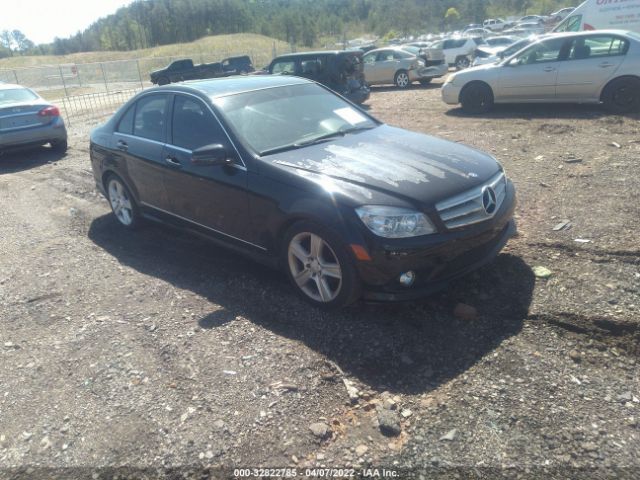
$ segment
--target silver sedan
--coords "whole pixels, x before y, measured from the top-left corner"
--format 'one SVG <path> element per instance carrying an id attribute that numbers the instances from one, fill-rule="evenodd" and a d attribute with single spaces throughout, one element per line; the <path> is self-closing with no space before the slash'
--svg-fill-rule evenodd
<path id="1" fill-rule="evenodd" d="M 67 149 L 67 134 L 65 125 L 58 108 L 41 97 L 32 90 L 19 85 L 9 84 L 0 84 L 0 152 L 14 148 L 34 146 L 39 146 L 49 143 L 56 152 L 64 153 Z"/>
<path id="2" fill-rule="evenodd" d="M 482 113 L 490 110 L 495 103 L 603 103 L 608 110 L 615 113 L 624 113 L 640 109 L 640 35 L 633 32 L 614 30 L 594 31 L 551 35 L 526 47 L 500 63 L 480 66 L 450 75 L 441 90 L 444 102 L 453 105 L 462 104 L 463 109 L 470 113 Z"/>

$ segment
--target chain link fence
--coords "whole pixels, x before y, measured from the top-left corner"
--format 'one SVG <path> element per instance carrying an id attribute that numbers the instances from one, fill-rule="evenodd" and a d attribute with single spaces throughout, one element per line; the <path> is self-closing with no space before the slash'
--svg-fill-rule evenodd
<path id="1" fill-rule="evenodd" d="M 151 57 L 137 59 L 88 63 L 79 63 L 8 69 L 0 69 L 0 81 L 19 84 L 31 88 L 47 99 L 61 106 L 67 123 L 94 121 L 113 112 L 138 91 L 151 86 L 149 74 L 153 71 L 164 68 L 174 61 L 183 58 L 192 58 L 195 63 L 209 63 L 218 62 L 225 58 L 240 55 L 249 55 L 255 68 L 259 69 L 269 64 L 273 57 L 293 50 L 277 52 L 274 44 L 272 48 L 240 52 L 231 50 L 225 51 L 186 53 L 181 56 Z"/>

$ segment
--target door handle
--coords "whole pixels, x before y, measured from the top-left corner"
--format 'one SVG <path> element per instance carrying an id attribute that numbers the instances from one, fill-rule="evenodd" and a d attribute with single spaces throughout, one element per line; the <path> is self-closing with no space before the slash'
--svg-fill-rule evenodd
<path id="1" fill-rule="evenodd" d="M 614 66 L 614 64 L 606 62 L 604 62 L 598 65 L 600 66 L 598 67 L 602 68 L 606 68 Z"/>
<path id="2" fill-rule="evenodd" d="M 180 167 L 182 166 L 181 162 L 176 159 L 176 158 L 171 156 L 167 156 L 165 160 L 169 165 L 176 167 Z"/>
<path id="3" fill-rule="evenodd" d="M 128 144 L 122 140 L 118 140 L 117 144 L 117 148 L 122 151 L 125 151 L 125 153 L 128 149 Z"/>
<path id="4" fill-rule="evenodd" d="M 557 70 L 553 67 L 545 67 L 544 70 L 546 72 L 551 72 Z"/>

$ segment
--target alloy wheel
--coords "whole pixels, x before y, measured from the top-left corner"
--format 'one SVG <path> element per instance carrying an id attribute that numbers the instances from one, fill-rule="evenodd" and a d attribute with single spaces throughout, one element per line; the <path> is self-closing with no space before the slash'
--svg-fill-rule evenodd
<path id="1" fill-rule="evenodd" d="M 131 201 L 123 184 L 118 179 L 112 179 L 109 181 L 108 190 L 109 200 L 113 211 L 119 221 L 126 226 L 130 226 L 133 221 L 133 209 Z"/>
<path id="2" fill-rule="evenodd" d="M 330 302 L 338 296 L 342 287 L 342 270 L 336 254 L 329 244 L 317 234 L 306 232 L 300 232 L 291 239 L 288 248 L 288 263 L 293 280 L 303 293 L 313 300 L 324 303 Z"/>
<path id="3" fill-rule="evenodd" d="M 409 77 L 407 73 L 403 72 L 400 73 L 396 75 L 396 85 L 400 88 L 406 88 L 409 84 Z"/>

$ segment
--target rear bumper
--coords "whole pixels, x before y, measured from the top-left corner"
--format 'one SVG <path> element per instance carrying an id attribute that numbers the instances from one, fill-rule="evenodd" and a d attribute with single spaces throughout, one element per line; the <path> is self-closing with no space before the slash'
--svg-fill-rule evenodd
<path id="1" fill-rule="evenodd" d="M 421 298 L 446 287 L 450 281 L 465 275 L 489 262 L 496 257 L 507 242 L 516 232 L 516 226 L 513 217 L 516 202 L 514 186 L 509 182 L 506 197 L 498 213 L 492 219 L 463 228 L 416 239 L 408 245 L 387 241 L 374 246 L 371 250 L 372 262 L 359 262 L 358 269 L 365 288 L 363 298 L 372 301 L 401 301 Z M 415 271 L 415 283 L 410 287 L 404 287 L 399 282 L 399 276 L 406 271 Z"/>
<path id="2" fill-rule="evenodd" d="M 53 122 L 47 125 L 33 127 L 10 131 L 0 131 L 0 148 L 11 148 L 32 145 L 41 145 L 53 141 L 62 141 L 67 139 L 67 134 L 64 122 L 62 117 L 57 117 Z"/>
<path id="3" fill-rule="evenodd" d="M 417 80 L 429 78 L 438 78 L 444 76 L 448 71 L 448 67 L 445 63 L 441 63 L 443 64 L 420 68 L 420 69 L 412 71 L 414 78 L 411 80 Z"/>

